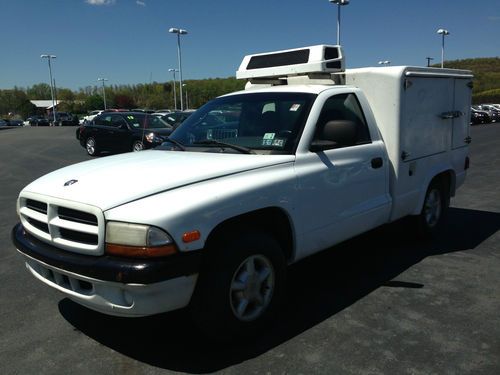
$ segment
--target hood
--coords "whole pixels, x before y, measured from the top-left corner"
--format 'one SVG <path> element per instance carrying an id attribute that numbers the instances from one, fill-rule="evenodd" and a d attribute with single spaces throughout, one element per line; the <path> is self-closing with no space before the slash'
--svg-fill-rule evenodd
<path id="1" fill-rule="evenodd" d="M 23 191 L 27 191 L 73 201 L 89 204 L 106 210 L 149 195 L 214 178 L 293 161 L 295 155 L 264 155 L 168 151 L 150 150 L 101 158 L 76 164 L 60 169 L 41 177 L 25 187 Z M 71 180 L 77 180 L 72 184 L 64 185 Z"/>

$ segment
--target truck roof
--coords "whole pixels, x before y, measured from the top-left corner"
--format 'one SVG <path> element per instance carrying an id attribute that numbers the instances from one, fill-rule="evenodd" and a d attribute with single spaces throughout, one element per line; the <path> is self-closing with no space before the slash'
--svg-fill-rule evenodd
<path id="1" fill-rule="evenodd" d="M 353 86 L 339 85 L 314 84 L 309 85 L 279 85 L 275 86 L 267 85 L 257 85 L 253 88 L 239 91 L 227 94 L 220 97 L 223 97 L 241 94 L 255 93 L 274 92 L 290 92 L 305 93 L 318 94 L 325 90 L 335 88 L 342 88 L 351 87 Z"/>

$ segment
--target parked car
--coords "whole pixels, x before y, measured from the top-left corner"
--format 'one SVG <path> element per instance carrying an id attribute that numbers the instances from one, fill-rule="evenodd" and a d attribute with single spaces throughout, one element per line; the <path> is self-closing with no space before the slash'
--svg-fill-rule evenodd
<path id="1" fill-rule="evenodd" d="M 487 112 L 490 117 L 491 122 L 496 122 L 500 121 L 500 110 L 495 107 L 496 106 L 486 104 L 482 104 L 477 106 L 480 110 Z"/>
<path id="2" fill-rule="evenodd" d="M 27 119 L 27 120 L 30 126 L 49 126 L 49 120 L 46 118 L 42 116 L 32 116 Z"/>
<path id="3" fill-rule="evenodd" d="M 95 117 L 103 112 L 103 110 L 94 110 L 90 112 L 89 113 L 89 114 L 83 117 L 83 121 L 84 123 L 91 122 Z"/>
<path id="4" fill-rule="evenodd" d="M 473 125 L 482 124 L 490 122 L 490 118 L 487 112 L 478 110 L 473 107 L 471 109 L 471 113 L 470 124 Z"/>
<path id="5" fill-rule="evenodd" d="M 0 120 L 0 127 L 7 126 L 8 126 L 8 124 L 5 120 L 1 119 Z"/>
<path id="6" fill-rule="evenodd" d="M 94 156 L 98 155 L 103 151 L 115 152 L 134 151 L 138 151 L 154 147 L 159 146 L 172 131 L 173 127 L 163 120 L 155 116 L 149 114 L 136 112 L 105 112 L 98 116 L 90 123 L 79 128 L 76 135 L 79 140 L 81 145 L 86 148 L 89 155 Z"/>
<path id="7" fill-rule="evenodd" d="M 193 113 L 194 112 L 179 111 L 174 112 L 168 113 L 161 117 L 161 119 L 168 123 L 170 125 L 175 129 Z"/>
<path id="8" fill-rule="evenodd" d="M 55 121 L 55 123 L 52 113 L 49 117 L 49 122 L 55 126 L 74 126 L 78 125 L 78 117 L 70 113 L 64 112 L 56 112 Z"/>
<path id="9" fill-rule="evenodd" d="M 2 119 L 7 125 L 5 126 L 23 126 L 23 121 L 18 119 Z"/>
<path id="10" fill-rule="evenodd" d="M 168 109 L 158 109 L 160 110 L 156 110 L 155 113 L 158 114 L 164 114 L 168 113 L 173 112 L 172 110 Z"/>

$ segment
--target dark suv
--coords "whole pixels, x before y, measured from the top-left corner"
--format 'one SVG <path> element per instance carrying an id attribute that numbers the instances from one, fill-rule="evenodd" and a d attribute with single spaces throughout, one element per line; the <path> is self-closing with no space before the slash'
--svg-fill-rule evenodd
<path id="1" fill-rule="evenodd" d="M 109 113 L 103 113 L 95 118 L 85 126 L 80 127 L 79 140 L 81 145 L 85 147 L 89 155 L 94 156 L 99 154 L 103 151 L 116 152 L 139 151 L 160 145 L 164 140 L 173 131 L 172 126 L 167 123 L 158 117 L 144 113 L 132 112 L 113 112 Z"/>

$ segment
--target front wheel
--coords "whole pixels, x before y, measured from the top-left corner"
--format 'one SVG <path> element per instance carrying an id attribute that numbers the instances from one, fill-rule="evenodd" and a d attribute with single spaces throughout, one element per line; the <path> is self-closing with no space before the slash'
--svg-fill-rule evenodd
<path id="1" fill-rule="evenodd" d="M 254 232 L 235 236 L 231 239 L 219 242 L 208 250 L 207 258 L 198 280 L 198 284 L 191 305 L 191 310 L 194 319 L 201 329 L 211 337 L 218 340 L 227 341 L 236 336 L 256 333 L 263 324 L 271 319 L 278 309 L 283 296 L 285 284 L 286 264 L 283 252 L 278 242 L 271 236 L 265 233 Z"/>

